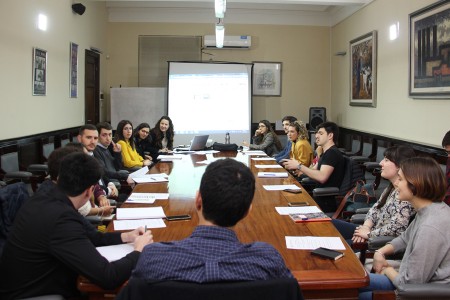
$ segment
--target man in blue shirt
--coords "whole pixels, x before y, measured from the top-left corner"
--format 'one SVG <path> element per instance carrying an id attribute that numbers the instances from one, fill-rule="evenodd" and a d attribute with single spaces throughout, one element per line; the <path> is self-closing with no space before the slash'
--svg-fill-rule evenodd
<path id="1" fill-rule="evenodd" d="M 290 157 L 291 145 L 292 145 L 291 141 L 287 138 L 287 140 L 285 148 L 280 152 L 274 156 L 274 157 L 279 164 L 282 159 L 289 159 Z M 282 120 L 283 128 L 286 134 L 288 133 L 289 125 L 294 122 L 297 121 L 297 118 L 293 116 L 285 116 Z"/>
<path id="2" fill-rule="evenodd" d="M 189 281 L 198 283 L 224 281 L 255 280 L 265 280 L 277 278 L 293 278 L 292 274 L 287 268 L 281 256 L 275 248 L 267 243 L 259 242 L 244 244 L 239 241 L 235 233 L 231 228 L 244 218 L 250 211 L 255 188 L 255 179 L 249 168 L 240 162 L 229 158 L 213 162 L 207 167 L 200 184 L 200 191 L 196 194 L 195 204 L 199 219 L 199 224 L 190 237 L 180 241 L 156 243 L 145 247 L 136 267 L 132 274 L 132 278 Z"/>

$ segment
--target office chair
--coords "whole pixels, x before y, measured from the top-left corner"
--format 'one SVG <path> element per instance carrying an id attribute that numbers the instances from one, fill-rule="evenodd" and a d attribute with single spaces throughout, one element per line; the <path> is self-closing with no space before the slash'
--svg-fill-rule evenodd
<path id="1" fill-rule="evenodd" d="M 117 296 L 116 300 L 141 300 L 145 299 L 158 300 L 195 300 L 199 299 L 204 300 L 262 300 L 277 300 L 281 299 L 286 300 L 299 300 L 303 299 L 298 283 L 296 279 L 280 279 L 249 281 L 226 282 L 204 283 L 198 283 L 178 281 L 146 280 L 133 277 Z"/>
<path id="2" fill-rule="evenodd" d="M 416 300 L 420 299 L 435 300 L 446 300 L 450 299 L 450 284 L 426 283 L 421 284 L 403 284 L 399 285 L 395 291 L 373 291 L 373 300 Z"/>

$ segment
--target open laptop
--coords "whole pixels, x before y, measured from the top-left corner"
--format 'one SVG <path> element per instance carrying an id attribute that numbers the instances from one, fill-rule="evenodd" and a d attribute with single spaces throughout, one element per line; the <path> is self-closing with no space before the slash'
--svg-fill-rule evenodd
<path id="1" fill-rule="evenodd" d="M 204 150 L 205 147 L 208 139 L 209 137 L 209 135 L 197 135 L 196 137 L 195 135 L 189 147 L 176 148 L 177 153 L 178 152 L 189 151 L 197 151 Z"/>

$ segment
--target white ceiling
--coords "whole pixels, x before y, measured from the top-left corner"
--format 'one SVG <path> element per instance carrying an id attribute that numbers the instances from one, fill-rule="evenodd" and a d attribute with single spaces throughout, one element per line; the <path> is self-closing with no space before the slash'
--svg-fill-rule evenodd
<path id="1" fill-rule="evenodd" d="M 227 0 L 227 10 L 224 20 L 224 24 L 265 24 L 333 26 L 374 0 Z M 108 11 L 109 21 L 114 22 L 160 22 L 183 23 L 212 23 L 217 22 L 214 13 L 214 0 L 168 0 L 164 1 L 148 0 L 105 0 Z"/>

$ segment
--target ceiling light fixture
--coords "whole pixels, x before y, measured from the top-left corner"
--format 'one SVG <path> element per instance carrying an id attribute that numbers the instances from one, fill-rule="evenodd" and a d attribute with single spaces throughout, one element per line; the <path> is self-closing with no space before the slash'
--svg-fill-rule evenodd
<path id="1" fill-rule="evenodd" d="M 226 9 L 226 0 L 215 0 L 215 12 L 216 18 L 218 18 L 223 19 L 225 15 Z"/>

